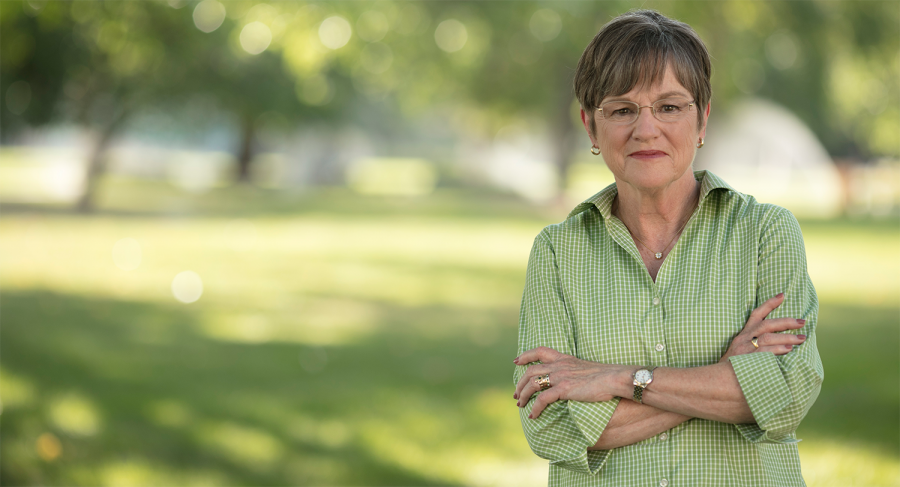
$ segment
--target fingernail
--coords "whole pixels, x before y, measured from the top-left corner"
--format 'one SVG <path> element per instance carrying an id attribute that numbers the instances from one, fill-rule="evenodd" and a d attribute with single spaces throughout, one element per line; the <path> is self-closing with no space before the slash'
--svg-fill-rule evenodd
<path id="1" fill-rule="evenodd" d="M 802 325 L 806 323 L 806 320 L 802 319 L 797 319 L 797 323 Z"/>
<path id="2" fill-rule="evenodd" d="M 517 402 L 517 406 L 520 407 L 521 407 L 521 403 L 519 402 Z"/>
<path id="3" fill-rule="evenodd" d="M 534 419 L 533 415 L 530 414 L 528 417 L 530 418 L 528 419 Z"/>
<path id="4" fill-rule="evenodd" d="M 512 361 L 516 364 L 518 364 L 518 362 L 519 358 L 517 357 Z"/>
<path id="5" fill-rule="evenodd" d="M 792 350 L 793 348 L 793 346 L 791 345 L 785 345 L 785 349 L 788 350 Z"/>
<path id="6" fill-rule="evenodd" d="M 516 392 L 513 396 L 514 399 L 518 399 L 518 395 Z"/>
<path id="7" fill-rule="evenodd" d="M 780 298 L 784 296 L 784 292 L 780 293 L 775 296 L 776 298 Z"/>
<path id="8" fill-rule="evenodd" d="M 802 340 L 805 340 L 806 339 L 806 335 L 805 335 L 800 334 L 796 336 Z"/>

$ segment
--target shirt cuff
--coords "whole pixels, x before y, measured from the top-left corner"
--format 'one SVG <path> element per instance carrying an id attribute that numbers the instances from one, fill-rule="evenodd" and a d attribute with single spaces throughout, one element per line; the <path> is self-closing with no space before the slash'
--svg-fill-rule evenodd
<path id="1" fill-rule="evenodd" d="M 770 352 L 764 352 L 733 356 L 729 358 L 747 403 L 756 421 L 756 424 L 748 424 L 736 425 L 737 429 L 749 441 L 756 443 L 794 443 L 798 441 L 788 434 L 778 438 L 771 438 L 767 432 L 767 427 L 773 419 L 791 403 L 792 395 L 775 355 Z"/>
<path id="2" fill-rule="evenodd" d="M 568 408 L 570 416 L 588 443 L 588 448 L 596 444 L 608 424 L 618 405 L 620 399 L 616 397 L 609 401 L 592 403 L 573 401 L 568 401 Z M 595 450 L 589 451 L 585 450 L 584 454 L 576 458 L 552 462 L 551 464 L 572 470 L 581 471 L 585 473 L 597 474 L 606 462 L 612 450 Z"/>

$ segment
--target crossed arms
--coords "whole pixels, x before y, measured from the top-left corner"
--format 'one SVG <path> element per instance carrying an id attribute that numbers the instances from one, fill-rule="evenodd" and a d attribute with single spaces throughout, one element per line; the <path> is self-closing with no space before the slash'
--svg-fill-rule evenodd
<path id="1" fill-rule="evenodd" d="M 515 376 L 517 385 L 515 397 L 523 412 L 523 426 L 534 452 L 567 469 L 595 473 L 585 457 L 587 450 L 606 450 L 643 441 L 694 417 L 733 424 L 751 442 L 791 442 L 791 435 L 816 398 L 824 374 L 814 341 L 816 298 L 803 265 L 788 268 L 780 257 L 788 246 L 792 252 L 802 251 L 802 239 L 795 218 L 780 218 L 787 231 L 774 232 L 761 247 L 759 274 L 768 277 L 758 290 L 759 296 L 775 295 L 752 312 L 741 333 L 733 338 L 730 347 L 718 363 L 698 368 L 656 368 L 653 381 L 643 394 L 644 405 L 632 402 L 632 374 L 640 365 L 608 365 L 581 360 L 573 356 L 575 348 L 554 250 L 547 234 L 539 235 L 532 252 L 522 310 L 520 349 Z M 532 378 L 549 373 L 553 387 L 540 393 Z M 776 307 L 779 318 L 766 319 Z M 750 343 L 753 337 L 758 337 L 759 350 Z M 793 317 L 813 318 L 809 323 Z M 560 445 L 561 438 L 569 438 L 568 444 Z"/>

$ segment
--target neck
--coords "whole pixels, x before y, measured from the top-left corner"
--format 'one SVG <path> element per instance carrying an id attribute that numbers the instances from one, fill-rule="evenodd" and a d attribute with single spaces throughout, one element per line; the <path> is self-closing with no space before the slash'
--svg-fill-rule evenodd
<path id="1" fill-rule="evenodd" d="M 621 220 L 632 233 L 656 251 L 666 244 L 682 227 L 692 214 L 700 197 L 700 182 L 694 179 L 692 171 L 687 171 L 686 177 L 682 177 L 661 188 L 645 189 L 617 182 L 618 193 L 613 208 L 613 214 Z"/>

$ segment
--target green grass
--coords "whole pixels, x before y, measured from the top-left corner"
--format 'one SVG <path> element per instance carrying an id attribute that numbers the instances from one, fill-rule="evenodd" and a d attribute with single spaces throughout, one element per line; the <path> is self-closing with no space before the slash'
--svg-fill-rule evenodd
<path id="1" fill-rule="evenodd" d="M 84 217 L 58 209 L 5 205 L 0 225 L 0 263 L 2 322 L 0 346 L 0 451 L 0 485 L 544 485 L 547 465 L 528 450 L 511 397 L 517 314 L 528 251 L 541 226 L 564 217 L 565 208 L 540 209 L 502 195 L 448 187 L 422 199 L 360 197 L 338 188 L 296 194 L 227 187 L 202 195 L 184 195 L 159 182 L 107 181 L 98 214 Z M 812 274 L 822 300 L 817 338 L 827 374 L 822 393 L 799 430 L 804 472 L 810 485 L 897 485 L 900 474 L 900 312 L 900 259 L 876 250 L 898 248 L 900 233 L 893 222 L 803 222 Z M 192 305 L 176 301 L 169 290 L 173 276 L 191 269 L 204 279 L 204 296 Z M 142 262 L 135 271 L 118 270 L 110 256 L 115 242 L 128 236 L 141 242 Z M 53 437 L 61 447 L 54 457 Z"/>

